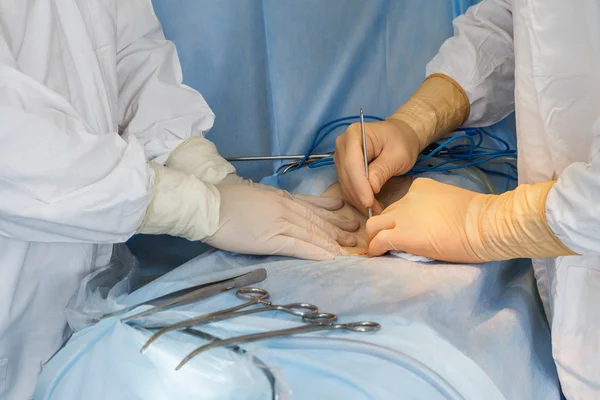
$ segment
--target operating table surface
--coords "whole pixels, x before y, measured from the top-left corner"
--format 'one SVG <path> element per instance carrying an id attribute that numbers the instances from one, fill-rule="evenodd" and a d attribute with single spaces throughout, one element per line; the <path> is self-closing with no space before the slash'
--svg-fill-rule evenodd
<path id="1" fill-rule="evenodd" d="M 198 257 L 129 295 L 111 291 L 108 301 L 95 296 L 80 296 L 71 318 L 75 328 L 86 326 L 81 315 L 104 312 L 117 305 L 109 299 L 114 296 L 120 306 L 137 303 L 167 292 L 203 282 L 211 282 L 261 266 L 268 270 L 268 278 L 258 286 L 267 289 L 276 303 L 307 302 L 318 305 L 321 310 L 337 314 L 341 321 L 373 320 L 382 324 L 382 331 L 372 334 L 337 332 L 317 333 L 295 338 L 254 343 L 243 346 L 248 354 L 257 356 L 277 376 L 279 391 L 291 398 L 306 399 L 325 398 L 331 392 L 340 398 L 367 399 L 429 398 L 506 399 L 535 398 L 558 399 L 560 392 L 551 353 L 549 334 L 534 288 L 534 280 L 527 262 L 517 261 L 479 265 L 421 264 L 395 258 L 342 257 L 328 262 L 314 262 L 274 257 L 251 257 L 216 251 Z M 35 399 L 62 399 L 75 392 L 87 399 L 129 398 L 272 398 L 268 383 L 249 357 L 236 355 L 223 349 L 207 352 L 176 373 L 174 368 L 186 352 L 199 345 L 180 333 L 164 335 L 143 355 L 138 350 L 153 331 L 123 324 L 117 319 L 110 319 L 78 331 L 66 346 L 44 367 Z M 201 330 L 220 338 L 255 332 L 297 326 L 299 322 L 277 313 L 264 313 L 202 326 Z M 146 326 L 173 322 L 238 304 L 240 300 L 231 291 L 179 310 L 155 315 L 138 323 Z M 451 387 L 455 396 L 443 395 L 443 387 Z"/>

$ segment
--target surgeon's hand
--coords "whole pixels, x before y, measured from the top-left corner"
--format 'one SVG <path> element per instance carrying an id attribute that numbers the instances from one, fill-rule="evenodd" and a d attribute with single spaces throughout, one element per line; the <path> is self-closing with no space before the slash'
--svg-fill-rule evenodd
<path id="1" fill-rule="evenodd" d="M 217 231 L 204 241 L 214 247 L 229 251 L 247 254 L 274 255 L 282 255 L 311 260 L 327 260 L 347 253 L 339 246 L 352 247 L 358 242 L 351 232 L 358 230 L 359 225 L 358 221 L 352 221 L 331 212 L 342 207 L 343 203 L 340 199 L 317 198 L 304 195 L 301 199 L 282 191 L 265 189 L 245 184 L 217 185 L 220 196 L 219 225 Z"/>
<path id="2" fill-rule="evenodd" d="M 381 215 L 369 219 L 366 226 L 369 243 L 369 256 L 380 256 L 389 250 L 403 251 L 444 261 L 473 263 L 518 258 L 542 258 L 575 255 L 573 251 L 566 247 L 553 232 L 546 221 L 545 208 L 546 199 L 555 182 L 551 181 L 528 185 L 520 185 L 514 190 L 498 195 L 480 194 L 425 178 L 415 180 L 404 197 L 384 210 Z"/>
<path id="3" fill-rule="evenodd" d="M 381 215 L 369 219 L 366 226 L 369 243 L 369 256 L 379 256 L 391 250 L 402 251 L 439 260 L 457 262 L 479 263 L 483 261 L 473 250 L 469 241 L 466 229 L 469 204 L 480 194 L 425 178 L 419 178 L 413 182 L 407 194 L 401 199 L 385 209 Z"/>
<path id="4" fill-rule="evenodd" d="M 410 170 L 416 161 L 419 152 L 448 133 L 453 131 L 463 124 L 470 114 L 470 103 L 466 94 L 459 84 L 448 76 L 440 74 L 432 74 L 422 84 L 406 103 L 385 121 L 365 124 L 365 130 L 367 138 L 367 150 L 369 165 L 369 180 L 365 178 L 364 162 L 360 124 L 351 125 L 346 133 L 339 137 L 336 144 L 335 163 L 345 199 L 366 214 L 366 208 L 372 207 L 375 215 L 381 214 L 382 206 L 375 200 L 375 196 L 391 176 L 403 174 Z"/>
<path id="5" fill-rule="evenodd" d="M 364 159 L 362 147 L 362 137 L 360 124 L 354 124 L 349 127 L 346 132 L 337 139 L 334 159 L 344 199 L 366 215 L 370 206 L 375 216 L 383 211 L 382 205 L 376 200 L 375 195 L 379 193 L 384 185 L 392 176 L 401 175 L 409 171 L 415 163 L 421 147 L 419 139 L 413 130 L 404 121 L 390 120 L 365 124 L 365 129 L 367 145 L 367 156 L 369 163 L 369 179 L 365 178 Z"/>
<path id="6" fill-rule="evenodd" d="M 307 195 L 293 194 L 275 187 L 255 182 L 249 179 L 242 178 L 236 174 L 230 174 L 223 179 L 219 184 L 219 186 L 232 185 L 244 185 L 276 193 L 279 195 L 294 201 L 298 201 L 313 208 L 313 210 L 323 209 L 331 211 L 337 211 L 342 208 L 344 204 L 342 200 L 338 199 L 334 201 L 332 199 L 321 196 L 311 196 Z"/>

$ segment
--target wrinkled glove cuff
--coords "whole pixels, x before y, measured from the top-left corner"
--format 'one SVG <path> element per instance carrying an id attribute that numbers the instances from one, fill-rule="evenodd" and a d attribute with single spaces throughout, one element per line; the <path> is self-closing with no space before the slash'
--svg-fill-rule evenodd
<path id="1" fill-rule="evenodd" d="M 430 144 L 460 127 L 468 118 L 470 111 L 470 103 L 466 94 L 459 84 L 449 77 L 443 74 L 433 74 L 427 78 L 407 102 L 387 119 L 402 121 L 412 128 L 419 139 L 421 151 Z"/>
<path id="2" fill-rule="evenodd" d="M 204 240 L 211 236 L 217 231 L 219 222 L 220 194 L 214 185 L 203 182 L 188 174 L 155 164 L 149 163 L 155 174 L 152 199 L 147 209 L 145 217 L 137 233 L 148 234 L 164 234 L 181 237 L 191 240 Z"/>
<path id="3" fill-rule="evenodd" d="M 184 141 L 171 152 L 165 164 L 167 167 L 190 174 L 204 182 L 215 184 L 220 183 L 226 176 L 237 173 L 232 164 L 222 157 L 213 143 L 203 137 L 191 137 Z"/>
<path id="4" fill-rule="evenodd" d="M 548 193 L 555 181 L 528 185 L 519 185 L 515 190 L 499 195 L 478 195 L 470 202 L 467 214 L 466 230 L 469 242 L 476 255 L 484 261 L 502 260 L 518 258 L 539 258 L 577 255 L 564 245 L 551 230 L 546 220 L 545 206 Z"/>

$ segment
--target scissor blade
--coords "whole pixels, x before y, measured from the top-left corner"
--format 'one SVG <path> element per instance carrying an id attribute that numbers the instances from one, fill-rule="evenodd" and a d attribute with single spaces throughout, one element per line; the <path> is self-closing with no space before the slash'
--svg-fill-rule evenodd
<path id="1" fill-rule="evenodd" d="M 229 281 L 232 279 L 237 278 L 234 277 L 211 282 L 207 282 L 197 285 L 162 295 L 158 297 L 129 306 L 111 313 L 108 313 L 101 316 L 100 319 L 102 319 L 113 316 L 126 313 L 140 306 L 145 305 L 158 305 L 168 300 L 183 296 L 188 293 L 193 292 L 199 289 L 213 285 Z M 249 274 L 241 274 L 243 275 L 236 276 L 241 277 Z"/>
<path id="2" fill-rule="evenodd" d="M 203 288 L 231 281 L 231 280 L 240 277 L 248 275 L 244 274 L 236 277 L 205 283 L 176 291 L 161 296 L 140 304 L 138 305 L 158 305 L 169 300 L 181 297 L 187 294 Z"/>
<path id="3" fill-rule="evenodd" d="M 264 281 L 266 279 L 267 273 L 263 267 L 250 272 L 225 281 L 221 281 L 217 283 L 202 287 L 193 291 L 155 306 L 154 307 L 122 319 L 123 322 L 128 321 L 176 306 L 180 306 L 188 304 L 211 297 L 226 291 Z"/>

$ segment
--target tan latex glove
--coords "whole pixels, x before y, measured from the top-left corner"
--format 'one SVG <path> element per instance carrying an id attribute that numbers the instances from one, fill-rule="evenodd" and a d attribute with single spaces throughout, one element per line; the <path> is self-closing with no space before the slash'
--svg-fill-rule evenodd
<path id="1" fill-rule="evenodd" d="M 334 159 L 343 193 L 345 199 L 366 215 L 368 207 L 372 207 L 374 215 L 379 215 L 382 210 L 381 204 L 376 201 L 375 196 L 392 176 L 403 175 L 413 167 L 419 153 L 430 144 L 459 127 L 467 119 L 470 109 L 468 98 L 460 86 L 447 76 L 437 74 L 429 76 L 408 101 L 384 122 L 365 123 L 365 130 L 367 142 L 367 156 L 369 164 L 369 180 L 365 176 L 361 129 L 359 124 L 353 124 L 337 139 Z"/>
<path id="2" fill-rule="evenodd" d="M 143 222 L 138 232 L 148 234 L 167 234 L 206 242 L 220 249 L 247 254 L 275 254 L 315 260 L 324 260 L 347 254 L 340 246 L 356 246 L 356 239 L 352 233 L 360 224 L 330 212 L 343 206 L 343 201 L 336 199 L 321 199 L 309 205 L 288 195 L 251 186 L 237 184 L 217 186 L 203 182 L 188 174 L 157 165 L 151 165 L 155 172 L 154 194 Z"/>
<path id="3" fill-rule="evenodd" d="M 401 121 L 388 120 L 365 124 L 365 130 L 367 141 L 367 157 L 369 161 L 369 179 L 365 178 L 364 160 L 362 148 L 362 137 L 360 125 L 355 123 L 349 127 L 344 134 L 337 138 L 334 160 L 344 199 L 365 215 L 367 215 L 367 208 L 371 207 L 375 216 L 383 212 L 383 207 L 375 198 L 388 179 L 395 175 L 400 175 L 409 171 L 415 163 L 420 150 L 419 141 L 414 131 L 407 125 Z"/>
<path id="4" fill-rule="evenodd" d="M 547 224 L 545 214 L 546 197 L 554 182 L 518 186 L 516 190 L 499 195 L 484 195 L 434 181 L 430 179 L 421 178 L 415 180 L 404 197 L 384 210 L 382 214 L 369 220 L 366 225 L 369 244 L 369 256 L 379 256 L 390 250 L 403 251 L 444 261 L 474 263 L 486 261 L 525 258 L 552 257 L 575 254 L 557 239 Z"/>

